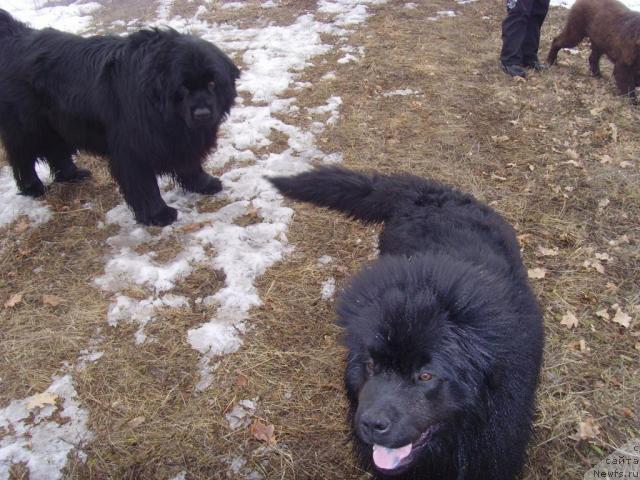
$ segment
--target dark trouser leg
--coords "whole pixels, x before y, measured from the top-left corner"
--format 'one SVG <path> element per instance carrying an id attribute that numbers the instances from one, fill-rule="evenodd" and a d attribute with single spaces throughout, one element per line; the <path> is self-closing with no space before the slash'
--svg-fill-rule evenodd
<path id="1" fill-rule="evenodd" d="M 538 52 L 540 40 L 540 31 L 548 12 L 550 0 L 534 0 L 533 3 L 525 37 L 522 46 L 522 52 L 524 65 L 532 65 L 538 61 Z"/>
<path id="2" fill-rule="evenodd" d="M 507 15 L 502 24 L 502 37 L 503 43 L 500 58 L 503 65 L 523 65 L 523 59 L 522 48 L 527 32 L 527 28 L 529 21 L 534 0 L 508 0 L 507 7 Z"/>
<path id="3" fill-rule="evenodd" d="M 199 166 L 195 171 L 189 172 L 176 172 L 176 178 L 179 184 L 185 189 L 189 191 L 202 194 L 211 195 L 218 193 L 222 189 L 222 185 L 219 179 L 208 174 Z"/>
<path id="4" fill-rule="evenodd" d="M 137 222 L 147 225 L 167 226 L 177 219 L 177 210 L 166 205 L 160 194 L 155 172 L 146 166 L 123 154 L 112 153 L 110 161 L 111 173 L 117 182 L 126 202 L 132 210 Z"/>

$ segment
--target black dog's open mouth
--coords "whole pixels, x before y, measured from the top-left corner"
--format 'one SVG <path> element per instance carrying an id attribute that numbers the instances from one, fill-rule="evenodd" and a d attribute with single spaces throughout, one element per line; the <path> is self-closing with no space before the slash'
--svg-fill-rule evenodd
<path id="1" fill-rule="evenodd" d="M 373 462 L 377 469 L 386 474 L 397 474 L 402 472 L 412 465 L 421 452 L 428 443 L 436 429 L 435 425 L 430 427 L 415 441 L 402 447 L 396 448 L 389 448 L 375 444 L 373 446 Z"/>

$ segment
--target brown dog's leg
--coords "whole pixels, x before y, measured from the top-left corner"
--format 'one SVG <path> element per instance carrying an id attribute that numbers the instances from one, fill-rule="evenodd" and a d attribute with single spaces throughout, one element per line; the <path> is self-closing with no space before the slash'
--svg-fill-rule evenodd
<path id="1" fill-rule="evenodd" d="M 626 65 L 621 63 L 616 63 L 614 67 L 614 77 L 620 94 L 632 98 L 634 104 L 636 103 L 635 86 L 635 75 L 632 69 Z"/>
<path id="2" fill-rule="evenodd" d="M 591 74 L 595 77 L 600 77 L 601 75 L 599 63 L 600 63 L 600 59 L 603 54 L 603 52 L 592 45 L 592 50 L 591 54 L 589 58 L 589 62 Z"/>
<path id="3" fill-rule="evenodd" d="M 582 30 L 577 28 L 573 25 L 574 22 L 571 17 L 564 29 L 553 41 L 547 57 L 548 64 L 552 65 L 556 63 L 558 53 L 561 48 L 572 48 L 578 45 L 586 35 Z"/>

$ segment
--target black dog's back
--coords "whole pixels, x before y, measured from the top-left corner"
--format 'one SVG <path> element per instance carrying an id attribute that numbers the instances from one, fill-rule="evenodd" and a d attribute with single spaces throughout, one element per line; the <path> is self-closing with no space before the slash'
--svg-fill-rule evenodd
<path id="1" fill-rule="evenodd" d="M 276 177 L 269 180 L 283 194 L 294 199 L 308 202 L 344 213 L 353 218 L 367 222 L 385 222 L 380 238 L 380 254 L 397 254 L 409 256 L 423 252 L 437 253 L 444 251 L 460 259 L 474 263 L 489 261 L 497 262 L 507 268 L 515 268 L 517 275 L 523 276 L 518 245 L 513 228 L 497 213 L 471 196 L 429 179 L 408 175 L 368 175 L 338 167 L 323 167 L 291 177 Z M 485 241 L 478 242 L 479 237 Z"/>
<path id="2" fill-rule="evenodd" d="M 6 10 L 0 9 L 0 38 L 14 35 L 18 35 L 25 32 L 30 29 L 24 24 L 14 19 Z"/>

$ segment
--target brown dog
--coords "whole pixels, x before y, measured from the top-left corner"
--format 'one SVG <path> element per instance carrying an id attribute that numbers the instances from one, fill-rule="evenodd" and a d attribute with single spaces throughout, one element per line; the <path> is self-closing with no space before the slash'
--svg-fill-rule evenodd
<path id="1" fill-rule="evenodd" d="M 614 64 L 614 75 L 617 86 L 621 94 L 630 96 L 635 100 L 635 89 L 640 82 L 640 13 L 631 10 L 617 0 L 577 0 L 570 11 L 567 23 L 563 31 L 553 41 L 548 56 L 548 61 L 550 65 L 556 62 L 558 51 L 562 48 L 572 48 L 579 44 L 585 37 L 589 37 L 592 45 L 592 51 L 589 60 L 591 74 L 599 78 L 600 74 L 599 62 L 602 55 L 606 55 Z"/>

